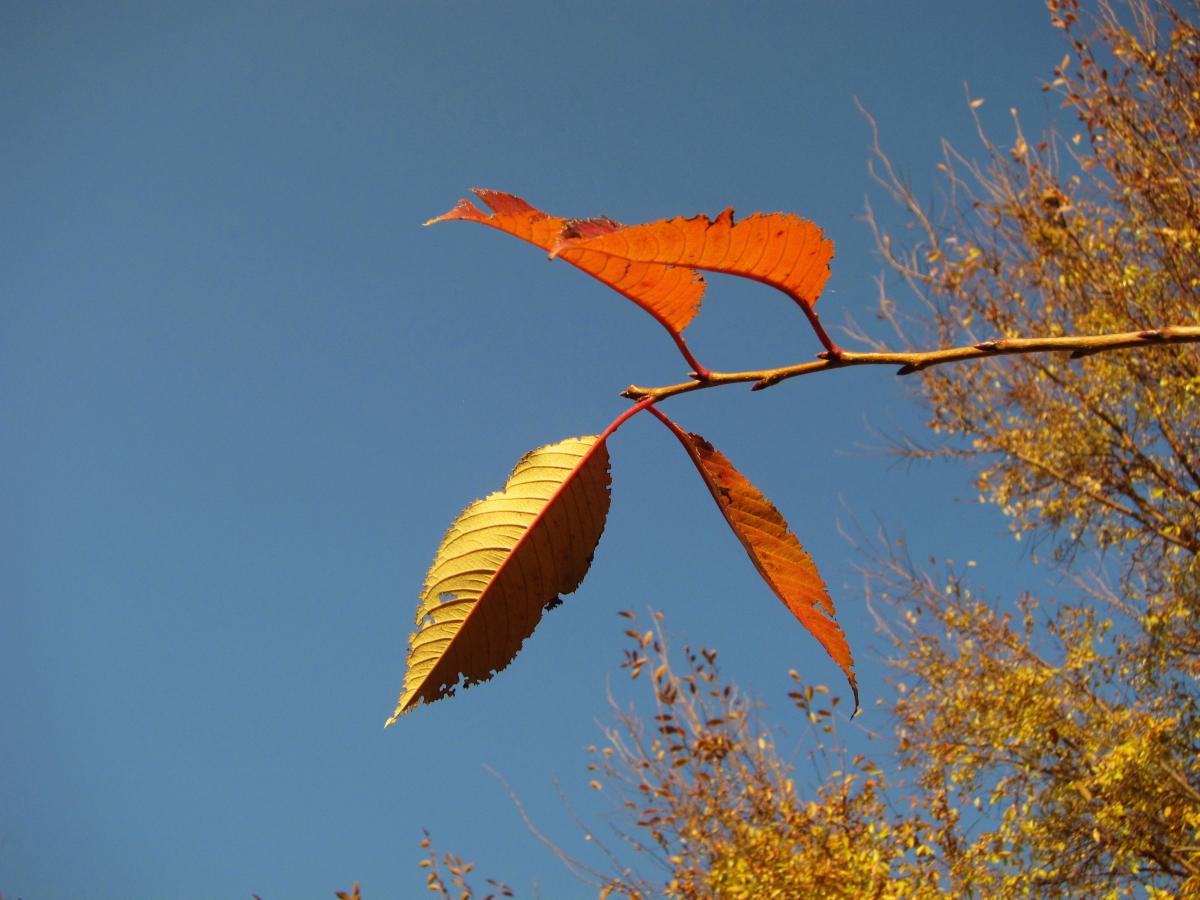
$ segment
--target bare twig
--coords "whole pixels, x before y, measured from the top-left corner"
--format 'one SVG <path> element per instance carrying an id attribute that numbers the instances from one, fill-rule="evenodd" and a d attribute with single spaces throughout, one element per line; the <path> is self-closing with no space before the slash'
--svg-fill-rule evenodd
<path id="1" fill-rule="evenodd" d="M 508 794 L 528 830 L 542 843 L 554 853 L 564 865 L 576 878 L 593 887 L 602 887 L 607 883 L 603 875 L 581 861 L 571 856 L 551 840 L 534 824 L 517 795 L 503 776 L 488 764 L 483 768 L 497 780 Z"/>
<path id="2" fill-rule="evenodd" d="M 658 401 L 675 395 L 727 384 L 752 382 L 752 390 L 760 390 L 792 378 L 845 367 L 867 365 L 899 366 L 898 375 L 908 375 L 940 364 L 1008 355 L 1069 351 L 1073 359 L 1113 350 L 1200 342 L 1200 326 L 1169 326 L 1160 329 L 1093 335 L 1023 338 L 1006 338 L 985 341 L 968 346 L 929 351 L 864 352 L 842 351 L 838 356 L 780 368 L 735 372 L 710 372 L 704 377 L 673 385 L 654 387 L 629 386 L 621 395 L 639 401 L 650 399 Z"/>

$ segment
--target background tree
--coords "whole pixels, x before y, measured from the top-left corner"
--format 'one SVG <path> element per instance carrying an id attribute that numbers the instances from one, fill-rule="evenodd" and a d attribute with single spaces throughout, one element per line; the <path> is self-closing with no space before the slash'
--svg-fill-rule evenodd
<path id="1" fill-rule="evenodd" d="M 1163 884 L 1200 891 L 1200 719 L 1197 714 L 1200 636 L 1197 552 L 1200 548 L 1200 356 L 1190 348 L 1155 358 L 1126 353 L 1077 360 L 1043 356 L 926 374 L 917 388 L 931 412 L 930 427 L 948 439 L 936 452 L 980 462 L 978 492 L 1010 515 L 1015 534 L 1046 538 L 1074 587 L 1064 599 L 1023 597 L 1013 618 L 978 600 L 957 576 L 920 576 L 894 555 L 879 574 L 891 598 L 908 610 L 896 665 L 905 677 L 896 705 L 901 762 L 919 772 L 922 805 L 944 831 L 943 858 L 951 885 L 1087 895 Z M 878 230 L 880 250 L 924 304 L 926 329 L 944 341 L 1033 333 L 1058 334 L 1119 324 L 1147 329 L 1195 322 L 1200 305 L 1200 41 L 1193 6 L 1186 15 L 1165 3 L 1136 1 L 1118 9 L 1104 3 L 1083 21 L 1074 1 L 1049 4 L 1053 23 L 1067 35 L 1071 47 L 1049 86 L 1077 116 L 1079 132 L 1028 143 L 1020 131 L 1007 151 L 984 139 L 987 162 L 975 165 L 948 148 L 943 165 L 952 206 L 945 227 L 937 226 L 878 153 L 880 182 L 911 212 L 924 240 L 904 251 Z M 979 800 L 996 808 L 1001 819 L 975 834 L 959 825 L 961 812 Z M 896 302 L 884 298 L 883 313 L 904 333 Z"/>
<path id="2" fill-rule="evenodd" d="M 687 649 L 674 665 L 660 630 L 631 630 L 625 667 L 653 690 L 656 713 L 619 712 L 595 761 L 596 785 L 615 789 L 634 824 L 625 837 L 634 854 L 613 853 L 615 873 L 595 880 L 604 895 L 636 897 L 951 896 L 1200 896 L 1200 354 L 1190 346 L 1161 352 L 1003 358 L 925 371 L 914 380 L 940 442 L 932 448 L 906 441 L 903 452 L 913 458 L 951 457 L 978 467 L 979 500 L 997 504 L 1010 517 L 1015 538 L 1046 544 L 1063 579 L 1050 596 L 989 601 L 953 567 L 918 569 L 898 542 L 885 543 L 868 568 L 870 589 L 895 612 L 883 619 L 894 650 L 897 761 L 912 781 L 903 784 L 862 755 L 847 759 L 835 726 L 841 714 L 820 687 L 798 685 L 791 697 L 813 727 L 823 784 L 803 798 L 750 703 L 717 674 L 714 651 Z M 1028 142 L 1018 122 L 1011 147 L 997 146 L 980 130 L 985 160 L 976 163 L 947 145 L 942 165 L 949 202 L 941 212 L 924 209 L 875 143 L 875 178 L 912 217 L 919 240 L 903 248 L 868 212 L 883 256 L 920 304 L 883 295 L 879 316 L 913 347 L 954 346 L 1011 337 L 1157 329 L 1200 322 L 1200 41 L 1195 8 L 1143 0 L 1082 14 L 1076 0 L 1051 0 L 1051 21 L 1065 33 L 1070 49 L 1047 86 L 1076 117 L 1078 129 Z"/>

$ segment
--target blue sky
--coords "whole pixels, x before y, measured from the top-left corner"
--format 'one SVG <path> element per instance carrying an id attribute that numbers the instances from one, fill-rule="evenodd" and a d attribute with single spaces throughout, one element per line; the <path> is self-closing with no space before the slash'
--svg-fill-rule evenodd
<path id="1" fill-rule="evenodd" d="M 511 191 L 554 213 L 637 221 L 723 209 L 797 212 L 823 225 L 838 249 L 821 307 L 826 324 L 870 319 L 881 267 L 862 219 L 869 135 L 854 96 L 878 118 L 884 144 L 923 198 L 936 199 L 931 176 L 943 135 L 974 152 L 962 84 L 987 101 L 980 112 L 1001 143 L 1011 135 L 1008 107 L 1020 107 L 1028 132 L 1058 113 L 1039 87 L 1064 50 L 1038 3 L 943 3 L 2 3 L 0 15 L 0 499 L 0 893 L 9 898 L 325 898 L 359 878 L 369 899 L 421 895 L 420 829 L 530 897 L 588 896 L 526 829 L 488 765 L 505 777 L 540 827 L 573 852 L 588 852 L 557 791 L 598 831 L 613 819 L 604 798 L 587 789 L 585 746 L 599 741 L 607 682 L 620 680 L 622 609 L 661 608 L 678 639 L 719 647 L 727 673 L 773 706 L 766 720 L 787 723 L 788 668 L 844 691 L 837 669 L 761 583 L 670 434 L 642 415 L 612 439 L 614 498 L 608 526 L 585 586 L 548 616 L 512 666 L 493 681 L 381 728 L 401 688 L 406 643 L 422 578 L 444 530 L 465 503 L 498 488 L 521 453 L 571 435 L 596 433 L 624 407 L 624 385 L 670 383 L 684 373 L 668 337 L 642 312 L 577 271 L 495 231 L 459 222 L 420 229 L 475 185 Z M 966 468 L 894 465 L 882 435 L 921 430 L 922 416 L 902 382 L 883 370 L 853 370 L 799 380 L 755 395 L 734 387 L 677 398 L 664 411 L 714 442 L 780 507 L 825 574 L 858 660 L 866 727 L 887 731 L 883 669 L 850 547 L 835 527 L 853 517 L 906 534 L 915 554 L 978 560 L 979 580 L 1002 593 L 1039 578 L 996 510 L 976 504 Z M 688 341 L 711 368 L 754 368 L 805 360 L 819 349 L 798 312 L 768 289 L 715 276 Z M 876 195 L 883 218 L 902 233 L 903 221 Z"/>

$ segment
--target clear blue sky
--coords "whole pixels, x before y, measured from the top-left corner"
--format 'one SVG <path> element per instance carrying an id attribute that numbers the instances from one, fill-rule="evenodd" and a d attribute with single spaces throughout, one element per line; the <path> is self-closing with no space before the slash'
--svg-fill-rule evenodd
<path id="1" fill-rule="evenodd" d="M 555 213 L 635 221 L 723 209 L 799 212 L 823 225 L 838 247 L 822 308 L 826 323 L 870 319 L 881 266 L 861 219 L 869 135 L 852 97 L 875 113 L 892 156 L 927 198 L 943 134 L 974 150 L 962 86 L 968 81 L 998 139 L 1011 135 L 1007 108 L 1019 105 L 1031 130 L 1056 112 L 1038 86 L 1064 51 L 1039 2 L 981 3 L 57 3 L 0 3 L 0 759 L 0 892 L 9 899 L 326 897 L 360 879 L 369 900 L 421 896 L 420 828 L 529 897 L 588 896 L 526 829 L 486 763 L 506 777 L 540 826 L 574 852 L 588 852 L 553 785 L 602 833 L 613 814 L 586 785 L 584 746 L 599 741 L 607 680 L 620 681 L 622 608 L 660 607 L 679 638 L 720 648 L 727 673 L 775 706 L 767 721 L 787 722 L 787 669 L 846 692 L 834 665 L 761 584 L 670 435 L 642 416 L 613 439 L 614 499 L 608 527 L 586 585 L 548 616 L 512 667 L 491 682 L 381 728 L 402 685 L 405 646 L 422 578 L 444 529 L 466 503 L 495 489 L 528 448 L 601 428 L 624 407 L 623 386 L 678 381 L 683 369 L 667 337 L 646 315 L 575 270 L 497 232 L 464 223 L 419 228 L 476 185 L 512 191 Z M 807 378 L 756 395 L 732 388 L 678 398 L 666 411 L 716 444 L 781 508 L 826 575 L 858 660 L 867 727 L 887 730 L 882 672 L 851 549 L 834 527 L 852 514 L 906 533 L 916 553 L 978 559 L 981 581 L 1004 590 L 1034 577 L 996 510 L 976 504 L 966 469 L 895 466 L 882 452 L 883 435 L 922 426 L 903 381 L 880 369 Z M 724 369 L 800 362 L 819 350 L 798 313 L 768 289 L 713 277 L 705 310 L 688 334 L 703 361 Z"/>

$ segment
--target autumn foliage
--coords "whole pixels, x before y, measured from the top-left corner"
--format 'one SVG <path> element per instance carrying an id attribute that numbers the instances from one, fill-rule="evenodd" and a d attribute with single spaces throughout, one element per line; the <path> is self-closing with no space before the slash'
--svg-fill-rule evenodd
<path id="1" fill-rule="evenodd" d="M 751 561 L 770 588 L 816 638 L 844 672 L 858 702 L 852 658 L 828 592 L 813 562 L 775 508 L 722 454 L 697 435 L 688 435 L 656 408 L 654 397 L 641 399 L 597 435 L 578 437 L 530 452 L 518 463 L 503 490 L 472 504 L 452 523 L 429 571 L 410 642 L 405 686 L 388 726 L 413 707 L 486 679 L 509 664 L 543 615 L 581 584 L 603 530 L 609 503 L 608 440 L 629 417 L 648 409 L 677 437 Z M 832 245 L 813 224 L 790 214 L 755 215 L 736 223 L 730 209 L 711 220 L 701 216 L 625 227 L 608 218 L 577 220 L 548 215 L 512 194 L 477 189 L 476 196 L 493 210 L 486 214 L 468 199 L 429 223 L 456 220 L 478 222 L 518 237 L 580 268 L 642 307 L 666 328 L 699 379 L 712 377 L 689 351 L 681 333 L 698 311 L 705 286 L 700 269 L 747 277 L 779 289 L 801 308 L 829 353 L 840 353 L 821 328 L 813 307 L 828 276 Z"/>
<path id="2" fill-rule="evenodd" d="M 833 250 L 815 226 L 789 214 L 676 218 L 627 228 L 608 219 L 572 220 L 550 216 L 507 194 L 477 192 L 490 214 L 465 201 L 441 218 L 477 221 L 515 235 L 609 284 L 663 323 L 693 370 L 684 383 L 625 391 L 635 403 L 597 436 L 580 439 L 591 463 L 563 461 L 516 513 L 507 511 L 519 476 L 456 521 L 431 569 L 410 650 L 410 672 L 398 713 L 505 665 L 556 596 L 578 585 L 602 527 L 608 487 L 600 449 L 628 417 L 647 411 L 675 435 L 760 577 L 835 660 L 854 688 L 853 660 L 818 571 L 774 506 L 712 445 L 668 419 L 658 405 L 678 393 L 747 382 L 760 389 L 806 373 L 853 365 L 896 365 L 929 411 L 930 442 L 904 440 L 900 452 L 915 459 L 952 458 L 973 467 L 980 501 L 998 506 L 1034 560 L 1052 564 L 1057 583 L 1010 598 L 988 595 L 961 565 L 913 562 L 902 539 L 864 544 L 867 592 L 877 603 L 893 672 L 893 740 L 845 738 L 845 706 L 803 673 L 789 672 L 789 696 L 810 732 L 811 775 L 802 780 L 759 719 L 758 706 L 720 675 L 713 649 L 670 650 L 662 621 L 628 622 L 624 670 L 647 694 L 649 712 L 619 707 L 589 763 L 591 785 L 613 799 L 626 824 L 607 868 L 578 868 L 602 897 L 652 897 L 1200 897 L 1200 352 L 1200 6 L 1181 11 L 1164 0 L 1136 0 L 1083 13 L 1077 0 L 1050 0 L 1051 23 L 1066 35 L 1067 54 L 1045 87 L 1071 115 L 1069 128 L 1028 139 L 1014 113 L 1014 136 L 1001 146 L 982 134 L 982 162 L 949 148 L 940 167 L 951 203 L 936 212 L 921 205 L 876 142 L 872 173 L 910 219 L 917 239 L 903 246 L 869 209 L 880 253 L 906 290 L 902 300 L 883 290 L 879 313 L 899 350 L 864 332 L 865 350 L 844 350 L 827 337 L 814 310 Z M 749 277 L 786 293 L 813 326 L 820 358 L 780 369 L 726 373 L 699 366 L 682 335 L 701 306 L 704 270 Z M 518 611 L 510 634 L 483 638 L 492 596 Z M 528 567 L 540 589 L 519 597 L 506 593 L 509 567 Z M 445 856 L 465 895 L 468 864 Z M 498 510 L 477 532 L 471 520 L 480 508 Z"/>

